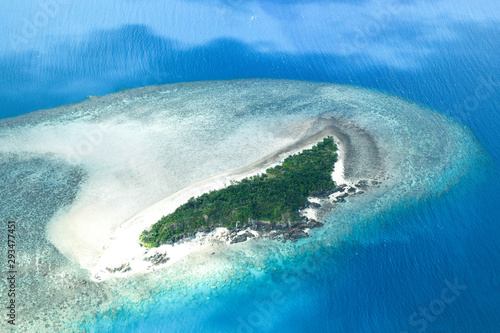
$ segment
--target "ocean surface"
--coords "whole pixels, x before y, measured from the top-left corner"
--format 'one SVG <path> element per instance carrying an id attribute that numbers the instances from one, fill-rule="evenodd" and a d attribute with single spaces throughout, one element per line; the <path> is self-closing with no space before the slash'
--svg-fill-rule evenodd
<path id="1" fill-rule="evenodd" d="M 241 288 L 221 288 L 207 296 L 201 290 L 192 302 L 185 298 L 182 291 L 173 295 L 166 290 L 140 300 L 125 298 L 110 311 L 89 313 L 87 323 L 75 322 L 73 329 L 94 332 L 500 332 L 500 216 L 498 212 L 500 100 L 500 3 L 495 1 L 430 1 L 393 2 L 356 0 L 350 1 L 195 1 L 88 1 L 79 3 L 68 0 L 31 1 L 23 0 L 13 3 L 1 2 L 0 10 L 5 17 L 0 24 L 0 35 L 3 41 L 0 51 L 0 117 L 6 118 L 84 100 L 90 95 L 102 95 L 130 88 L 178 82 L 246 78 L 269 78 L 329 82 L 358 86 L 398 96 L 440 112 L 470 129 L 481 146 L 481 161 L 443 194 L 386 212 L 377 218 L 376 226 L 356 230 L 342 238 L 343 246 L 316 256 L 290 259 L 277 276 L 255 272 L 254 278 L 246 278 Z M 76 195 L 72 186 L 53 188 L 45 183 L 35 187 L 43 202 L 50 195 L 72 198 Z M 19 314 L 19 322 L 40 320 L 40 331 L 50 331 L 50 318 L 36 319 Z M 27 241 L 45 232 L 42 227 L 34 225 L 24 230 Z M 57 172 L 70 174 L 76 185 L 82 176 L 60 164 Z M 36 214 L 32 211 L 2 211 L 1 217 Z M 431 190 L 439 187 L 445 180 L 435 176 L 427 181 Z M 14 179 L 23 183 L 23 173 L 7 175 L 0 171 L 5 182 Z M 4 189 L 1 200 L 4 204 L 17 195 Z M 55 255 L 57 250 L 47 245 L 39 257 Z M 298 263 L 311 262 L 306 272 L 297 269 Z M 36 169 L 40 166 L 35 163 L 25 169 Z M 27 277 L 26 289 L 34 283 Z M 46 211 L 48 219 L 56 211 Z"/>

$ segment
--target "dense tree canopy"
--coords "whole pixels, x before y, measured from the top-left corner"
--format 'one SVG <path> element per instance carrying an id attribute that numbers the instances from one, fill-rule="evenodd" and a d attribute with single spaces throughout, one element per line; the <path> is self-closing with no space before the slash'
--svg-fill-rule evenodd
<path id="1" fill-rule="evenodd" d="M 223 189 L 206 193 L 196 198 L 192 198 L 186 203 L 177 208 L 173 213 L 162 218 L 148 230 L 144 231 L 140 238 L 143 245 L 150 247 L 156 247 L 165 243 L 171 243 L 200 231 L 208 232 L 218 227 L 226 227 L 230 229 L 237 227 L 244 227 L 250 219 L 278 222 L 300 220 L 298 209 L 307 202 L 307 198 L 319 192 L 332 190 L 336 187 L 331 176 L 337 157 L 335 144 L 332 137 L 328 137 L 311 148 L 286 158 L 282 164 L 266 170 L 264 174 L 246 178 Z"/>

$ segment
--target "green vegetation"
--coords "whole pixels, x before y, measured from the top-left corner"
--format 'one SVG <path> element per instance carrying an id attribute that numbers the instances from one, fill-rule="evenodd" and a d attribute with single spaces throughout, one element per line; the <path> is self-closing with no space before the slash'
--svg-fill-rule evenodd
<path id="1" fill-rule="evenodd" d="M 175 242 L 187 236 L 191 236 L 200 231 L 208 232 L 218 227 L 225 227 L 229 229 L 244 227 L 250 219 L 263 220 L 274 222 L 296 221 L 301 219 L 298 213 L 299 208 L 307 203 L 307 197 L 320 193 L 333 190 L 336 186 L 331 177 L 335 163 L 337 159 L 336 148 L 332 137 L 327 137 L 311 149 L 305 150 L 284 160 L 283 164 L 266 170 L 264 174 L 244 179 L 223 189 L 206 193 L 197 198 L 192 198 L 186 203 L 177 208 L 175 212 L 162 218 L 148 230 L 141 234 L 140 239 L 143 245 L 149 247 L 156 247 L 162 244 Z"/>

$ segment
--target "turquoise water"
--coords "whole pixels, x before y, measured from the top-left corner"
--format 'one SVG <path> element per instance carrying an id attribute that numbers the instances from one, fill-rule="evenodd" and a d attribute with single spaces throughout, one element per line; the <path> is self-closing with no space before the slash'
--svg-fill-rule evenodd
<path id="1" fill-rule="evenodd" d="M 0 52 L 0 111 L 3 118 L 84 100 L 87 95 L 102 95 L 126 88 L 185 81 L 258 77 L 323 81 L 360 86 L 382 91 L 423 104 L 446 115 L 470 129 L 482 148 L 475 150 L 459 140 L 451 144 L 471 150 L 464 161 L 455 161 L 457 170 L 463 170 L 458 182 L 443 178 L 440 173 L 429 175 L 423 188 L 434 194 L 415 203 L 409 195 L 404 204 L 389 209 L 341 236 L 342 246 L 299 247 L 296 254 L 268 258 L 249 267 L 250 274 L 221 269 L 213 280 L 202 283 L 186 277 L 185 286 L 170 287 L 158 276 L 112 284 L 107 292 L 95 286 L 84 289 L 85 295 L 71 289 L 61 292 L 59 278 L 70 284 L 87 279 L 86 272 L 69 264 L 56 248 L 39 236 L 43 231 L 40 221 L 47 221 L 69 197 L 72 201 L 85 174 L 54 161 L 47 165 L 36 157 L 21 166 L 9 155 L 9 165 L 2 167 L 2 179 L 10 185 L 2 187 L 2 217 L 30 221 L 22 230 L 27 241 L 19 244 L 26 271 L 21 283 L 35 297 L 71 304 L 73 310 L 61 310 L 70 316 L 75 307 L 98 309 L 84 313 L 86 324 L 79 318 L 71 330 L 161 332 L 498 332 L 500 307 L 498 196 L 499 60 L 499 5 L 495 2 L 415 2 L 392 8 L 382 2 L 365 1 L 249 2 L 146 1 L 135 1 L 80 4 L 60 1 L 53 15 L 31 35 L 22 32 L 26 21 L 34 21 L 40 6 L 21 2 L 0 5 L 2 11 L 11 13 L 0 28 L 0 34 L 8 41 Z M 439 301 L 448 282 L 463 286 L 450 304 Z M 34 321 L 42 330 L 55 331 L 49 324 L 55 317 L 34 319 L 31 313 L 19 321 Z M 110 311 L 99 308 L 99 301 L 107 298 L 117 302 Z M 41 168 L 54 169 L 25 183 L 26 175 L 36 175 Z M 40 313 L 58 314 L 48 305 Z M 416 140 L 427 135 L 425 131 L 411 137 Z M 33 209 L 35 201 L 48 210 Z M 420 314 L 434 306 L 434 313 Z M 40 284 L 53 286 L 39 291 Z M 447 175 L 455 175 L 454 170 L 444 170 Z M 44 268 L 53 274 L 44 277 Z"/>

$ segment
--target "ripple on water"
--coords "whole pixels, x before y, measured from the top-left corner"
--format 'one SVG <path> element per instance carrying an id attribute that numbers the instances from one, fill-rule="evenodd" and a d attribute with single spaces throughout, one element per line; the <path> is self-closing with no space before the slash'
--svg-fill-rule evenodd
<path id="1" fill-rule="evenodd" d="M 90 328 L 97 314 L 101 320 L 112 322 L 125 313 L 145 316 L 151 313 L 153 303 L 171 309 L 204 304 L 237 293 L 243 294 L 263 281 L 279 284 L 285 272 L 313 269 L 351 233 L 369 224 L 375 226 L 380 216 L 445 192 L 473 168 L 481 151 L 469 130 L 442 115 L 400 98 L 350 86 L 279 80 L 236 80 L 187 83 L 141 88 L 95 98 L 79 103 L 0 121 L 0 158 L 5 184 L 2 190 L 8 199 L 0 209 L 1 217 L 19 220 L 26 234 L 44 235 L 48 227 L 50 243 L 43 237 L 28 237 L 19 247 L 19 271 L 27 273 L 24 279 L 35 292 L 23 295 L 26 316 L 34 319 L 19 331 L 52 331 L 85 320 Z M 267 241 L 253 241 L 227 247 L 215 246 L 210 254 L 196 253 L 169 268 L 146 275 L 97 283 L 89 281 L 88 272 L 74 263 L 81 258 L 93 258 L 103 250 L 97 247 L 112 234 L 112 230 L 139 211 L 198 180 L 245 166 L 286 146 L 322 126 L 333 126 L 346 149 L 345 174 L 350 179 L 379 179 L 383 184 L 336 207 L 327 218 L 325 226 L 313 232 L 313 237 L 292 244 Z M 71 238 L 71 233 L 77 235 L 78 246 L 64 242 Z M 60 229 L 53 227 L 56 220 Z"/>

